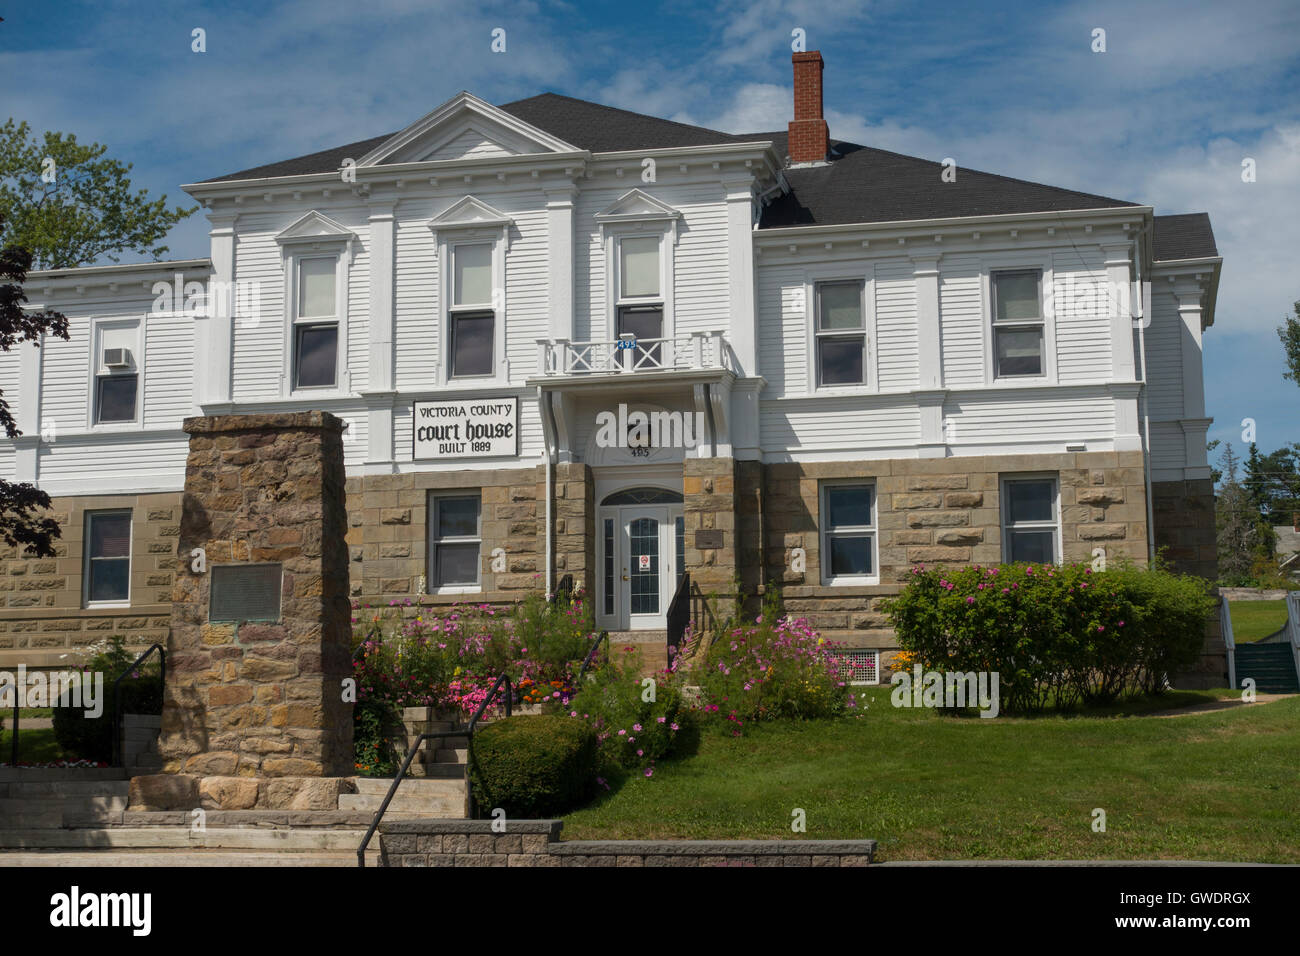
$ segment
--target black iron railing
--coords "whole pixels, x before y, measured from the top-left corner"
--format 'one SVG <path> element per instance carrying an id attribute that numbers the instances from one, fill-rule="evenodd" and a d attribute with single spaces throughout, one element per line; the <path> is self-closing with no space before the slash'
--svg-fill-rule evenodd
<path id="1" fill-rule="evenodd" d="M 675 657 L 683 645 L 690 622 L 690 597 L 691 581 L 689 573 L 683 573 L 666 615 L 667 637 L 667 663 L 671 666 Z"/>
<path id="2" fill-rule="evenodd" d="M 366 848 L 380 824 L 382 819 L 417 752 L 426 740 L 450 737 L 465 737 L 468 745 L 472 746 L 472 736 L 478 721 L 504 686 L 505 690 L 504 698 L 506 717 L 512 716 L 513 687 L 507 674 L 502 673 L 496 680 L 485 698 L 473 715 L 464 729 L 422 733 L 410 747 L 383 801 L 357 850 L 358 867 L 364 868 Z M 467 764 L 465 777 L 467 791 L 471 805 L 473 805 L 472 785 Z"/>
<path id="3" fill-rule="evenodd" d="M 565 574 L 558 583 L 555 590 L 550 599 L 552 604 L 558 606 L 569 606 L 573 601 L 574 580 L 571 574 Z"/>
<path id="4" fill-rule="evenodd" d="M 575 681 L 575 685 L 584 678 L 585 673 L 602 642 L 608 639 L 608 631 L 601 631 L 592 644 L 581 665 Z M 575 686 L 575 694 L 580 689 Z"/>
<path id="5" fill-rule="evenodd" d="M 113 687 L 114 705 L 113 715 L 112 766 L 119 768 L 122 764 L 122 753 L 121 740 L 123 716 L 121 705 L 121 683 L 127 676 L 136 671 L 145 660 L 157 650 L 160 660 L 160 681 L 165 694 L 166 653 L 162 645 L 155 643 L 137 658 L 133 664 L 124 671 L 115 679 Z"/>

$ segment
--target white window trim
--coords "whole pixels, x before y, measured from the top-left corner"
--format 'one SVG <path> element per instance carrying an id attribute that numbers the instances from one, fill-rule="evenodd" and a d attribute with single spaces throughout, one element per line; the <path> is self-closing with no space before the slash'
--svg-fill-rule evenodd
<path id="1" fill-rule="evenodd" d="M 304 239 L 281 240 L 282 248 L 284 289 L 284 325 L 280 393 L 283 398 L 326 398 L 343 397 L 350 394 L 350 377 L 348 359 L 350 265 L 355 254 L 355 244 L 348 237 L 313 237 Z M 299 326 L 328 324 L 335 321 L 338 329 L 335 386 L 295 387 L 296 335 Z M 299 262 L 312 258 L 335 258 L 335 317 L 299 317 L 297 313 L 300 291 Z"/>
<path id="2" fill-rule="evenodd" d="M 982 257 L 980 268 L 981 298 L 981 320 L 986 386 L 996 388 L 1032 388 L 1058 384 L 1055 335 L 1054 282 L 1053 262 L 1050 254 L 1008 253 Z M 1040 297 L 1043 325 L 1043 374 L 1038 376 L 1018 376 L 1011 378 L 998 378 L 996 374 L 992 274 L 998 272 L 1029 271 L 1040 270 Z"/>
<path id="3" fill-rule="evenodd" d="M 1009 473 L 999 475 L 999 483 L 1001 539 L 1001 554 L 1003 562 L 1011 562 L 1011 531 L 1013 526 L 1010 524 L 1008 484 L 1028 480 L 1052 480 L 1054 489 L 1053 500 L 1054 519 L 1049 522 L 1033 522 L 1017 526 L 1023 529 L 1049 529 L 1053 531 L 1053 564 L 1059 565 L 1063 564 L 1063 542 L 1061 496 L 1061 480 L 1058 472 L 1027 472 L 1023 473 Z"/>
<path id="4" fill-rule="evenodd" d="M 439 384 L 468 385 L 508 385 L 509 371 L 506 355 L 506 336 L 505 251 L 501 233 L 495 230 L 462 230 L 452 234 L 440 235 L 438 243 L 440 304 L 441 326 L 438 334 L 444 344 L 442 360 L 438 367 Z M 493 372 L 486 375 L 452 375 L 452 319 L 454 311 L 481 312 L 490 310 L 493 314 Z M 454 307 L 454 259 L 456 246 L 490 244 L 492 260 L 492 300 L 488 307 Z"/>
<path id="5" fill-rule="evenodd" d="M 880 584 L 879 546 L 880 540 L 878 489 L 877 480 L 873 477 L 823 480 L 819 482 L 818 523 L 820 576 L 823 587 L 875 585 Z M 828 542 L 830 534 L 827 489 L 839 486 L 871 486 L 872 525 L 843 530 L 870 531 L 872 544 L 872 566 L 874 573 L 869 575 L 850 575 L 832 576 L 830 572 L 830 553 Z"/>
<path id="6" fill-rule="evenodd" d="M 130 607 L 132 594 L 131 579 L 134 568 L 134 517 L 132 508 L 87 509 L 83 514 L 82 603 L 82 608 L 121 608 Z M 90 529 L 92 516 L 124 514 L 130 518 L 129 527 L 128 553 L 127 596 L 125 600 L 100 601 L 90 601 L 91 540 Z"/>
<path id="7" fill-rule="evenodd" d="M 604 336 L 606 341 L 614 342 L 618 337 L 618 309 L 623 306 L 660 304 L 663 312 L 662 338 L 672 341 L 675 337 L 674 291 L 675 287 L 675 248 L 677 240 L 676 218 L 663 217 L 616 223 L 600 223 L 605 259 L 605 279 L 606 299 Z M 620 244 L 624 238 L 653 238 L 659 238 L 660 296 L 656 299 L 645 297 L 623 299 L 621 293 Z M 664 357 L 665 364 L 671 362 L 671 349 Z"/>
<path id="8" fill-rule="evenodd" d="M 437 339 L 439 356 L 433 386 L 441 387 L 453 384 L 457 387 L 502 387 L 510 384 L 510 370 L 506 346 L 508 334 L 508 293 L 507 258 L 514 219 L 472 196 L 465 196 L 427 223 L 435 237 L 437 262 Z M 494 322 L 493 337 L 493 372 L 488 375 L 451 377 L 451 315 L 454 247 L 459 244 L 492 243 L 492 276 Z"/>
<path id="9" fill-rule="evenodd" d="M 429 494 L 427 501 L 426 541 L 426 576 L 429 594 L 457 594 L 478 593 L 482 591 L 483 563 L 482 545 L 483 503 L 482 489 L 443 490 Z M 441 499 L 463 498 L 476 497 L 479 503 L 476 534 L 474 538 L 466 537 L 455 537 L 444 540 L 451 544 L 479 543 L 479 551 L 476 563 L 476 580 L 474 584 L 440 586 L 436 584 L 437 573 L 436 550 L 440 539 L 435 538 L 437 509 L 436 502 Z"/>
<path id="10" fill-rule="evenodd" d="M 147 314 L 138 318 L 104 318 L 92 320 L 89 340 L 88 369 L 88 399 L 86 411 L 86 428 L 88 432 L 102 433 L 125 432 L 139 433 L 143 425 L 146 360 L 143 344 Z M 106 328 L 135 329 L 135 340 L 131 348 L 136 380 L 136 406 L 134 419 L 124 422 L 97 423 L 99 369 L 103 351 L 101 331 Z"/>
<path id="11" fill-rule="evenodd" d="M 805 391 L 808 396 L 825 396 L 875 394 L 879 391 L 879 360 L 877 343 L 874 263 L 851 267 L 830 265 L 806 269 L 803 275 L 804 325 L 806 354 Z M 865 382 L 858 385 L 821 385 L 817 341 L 817 285 L 849 281 L 862 283 L 863 289 L 862 309 L 865 343 L 863 366 Z"/>

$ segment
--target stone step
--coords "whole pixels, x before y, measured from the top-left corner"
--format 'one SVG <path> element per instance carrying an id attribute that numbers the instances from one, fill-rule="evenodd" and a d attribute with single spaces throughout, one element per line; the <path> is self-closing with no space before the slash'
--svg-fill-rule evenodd
<path id="1" fill-rule="evenodd" d="M 129 775 L 124 768 L 46 768 L 0 767 L 0 783 L 36 783 L 127 780 Z"/>
<path id="2" fill-rule="evenodd" d="M 355 851 L 326 851 L 211 849 L 186 849 L 105 850 L 18 852 L 0 852 L 0 867 L 286 867 L 357 867 Z M 381 859 L 379 849 L 368 849 L 366 853 L 366 867 L 378 867 Z M 377 846 L 378 840 L 372 838 L 372 846 Z"/>
<path id="3" fill-rule="evenodd" d="M 400 814 L 413 818 L 428 818 L 461 819 L 465 817 L 467 810 L 465 793 L 435 800 L 425 797 L 407 798 L 399 791 L 385 813 L 385 819 L 394 814 Z M 382 807 L 383 797 L 351 794 L 339 796 L 340 810 L 357 811 L 373 814 Z"/>
<path id="4" fill-rule="evenodd" d="M 306 851 L 355 851 L 365 833 L 365 828 L 305 828 L 279 829 L 244 827 L 238 828 L 207 828 L 202 831 L 173 826 L 34 829 L 15 829 L 6 827 L 0 830 L 0 847 L 15 849 L 64 848 L 71 849 L 124 848 L 192 849 L 205 848 Z"/>
<path id="5" fill-rule="evenodd" d="M 129 798 L 123 795 L 97 796 L 83 795 L 75 797 L 63 798 L 40 797 L 0 798 L 0 820 L 8 819 L 9 814 L 38 813 L 54 810 L 62 812 L 74 811 L 125 810 Z"/>
<path id="6" fill-rule="evenodd" d="M 407 779 L 402 782 L 399 789 L 400 794 L 415 793 L 437 795 L 453 792 L 457 788 L 463 789 L 463 782 L 456 780 L 413 780 Z M 358 778 L 356 780 L 356 790 L 358 795 L 384 797 L 392 783 L 392 778 Z"/>
<path id="7" fill-rule="evenodd" d="M 0 796 L 14 799 L 25 798 L 38 799 L 109 797 L 127 797 L 129 793 L 129 783 L 125 780 L 79 781 L 68 780 L 66 781 L 32 782 L 23 781 L 6 783 L 0 782 Z"/>
<path id="8" fill-rule="evenodd" d="M 451 749 L 441 748 L 435 752 L 435 762 L 442 764 L 465 764 L 468 759 L 468 749 L 464 748 Z"/>

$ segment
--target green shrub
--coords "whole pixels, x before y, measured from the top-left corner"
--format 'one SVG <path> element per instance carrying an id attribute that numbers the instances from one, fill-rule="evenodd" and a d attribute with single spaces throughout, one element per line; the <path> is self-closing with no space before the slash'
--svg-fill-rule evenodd
<path id="1" fill-rule="evenodd" d="M 402 726 L 398 714 L 381 700 L 375 698 L 361 699 L 355 704 L 353 713 L 354 725 L 353 733 L 355 769 L 358 775 L 370 777 L 393 777 L 404 754 L 398 755 L 393 747 L 392 728 Z"/>
<path id="2" fill-rule="evenodd" d="M 641 676 L 639 652 L 625 649 L 622 659 L 615 658 L 595 672 L 580 688 L 568 706 L 569 716 L 588 725 L 595 731 L 601 754 L 603 773 L 615 768 L 640 770 L 648 776 L 652 774 L 655 761 L 671 755 L 692 752 L 698 741 L 698 727 L 694 716 L 682 692 L 683 678 L 671 672 L 659 672 L 648 678 Z"/>
<path id="3" fill-rule="evenodd" d="M 114 701 L 113 683 L 139 656 L 126 648 L 121 636 L 115 636 L 107 642 L 93 647 L 92 654 L 83 666 L 83 681 L 97 674 L 103 674 L 103 692 L 102 711 L 97 717 L 87 716 L 84 707 L 66 706 L 67 696 L 51 703 L 54 734 L 57 743 L 65 752 L 78 758 L 99 762 L 109 762 L 112 757 L 112 737 Z M 157 657 L 153 656 L 120 685 L 122 710 L 124 714 L 159 715 L 162 711 L 162 685 Z"/>
<path id="4" fill-rule="evenodd" d="M 1094 703 L 1110 701 L 1126 691 L 1160 691 L 1166 677 L 1194 662 L 1202 644 L 1206 620 L 1214 604 L 1206 582 L 1198 578 L 1123 564 L 1095 574 L 1088 565 L 1008 565 L 954 569 L 916 567 L 904 592 L 886 604 L 900 645 L 924 670 L 998 673 L 1001 705 L 1007 711 L 1041 710 L 1050 703 L 1067 708 L 1082 700 Z"/>
<path id="5" fill-rule="evenodd" d="M 849 687 L 836 651 L 840 644 L 824 640 L 807 620 L 787 617 L 776 618 L 765 605 L 765 612 L 756 626 L 737 627 L 711 644 L 695 673 L 704 696 L 704 712 L 722 717 L 731 723 L 737 736 L 746 721 L 783 718 L 805 719 L 835 716 L 856 707 L 856 697 Z"/>
<path id="6" fill-rule="evenodd" d="M 476 803 L 485 812 L 501 807 L 509 818 L 538 818 L 559 815 L 583 803 L 593 792 L 597 768 L 597 745 L 595 732 L 581 722 L 559 715 L 516 716 L 495 721 L 476 731 L 471 740 L 468 771 Z"/>

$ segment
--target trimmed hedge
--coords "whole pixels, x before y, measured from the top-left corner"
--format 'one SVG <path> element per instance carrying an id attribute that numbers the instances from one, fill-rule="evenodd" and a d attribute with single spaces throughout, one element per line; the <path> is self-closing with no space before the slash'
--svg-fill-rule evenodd
<path id="1" fill-rule="evenodd" d="M 484 813 L 501 807 L 509 818 L 540 818 L 559 815 L 585 802 L 592 795 L 597 769 L 597 744 L 595 732 L 580 722 L 560 715 L 517 716 L 494 721 L 475 733 L 471 739 L 468 771 L 475 801 Z"/>
<path id="2" fill-rule="evenodd" d="M 913 568 L 908 586 L 886 606 L 901 647 L 908 652 L 908 663 L 943 672 L 998 672 L 1002 709 L 1020 711 L 1111 701 L 1126 691 L 1160 692 L 1169 677 L 1197 661 L 1214 601 L 1208 581 L 1192 576 L 1124 565 L 1099 573 L 1084 565 L 1054 566 L 1017 563 L 990 567 Z"/>

